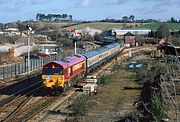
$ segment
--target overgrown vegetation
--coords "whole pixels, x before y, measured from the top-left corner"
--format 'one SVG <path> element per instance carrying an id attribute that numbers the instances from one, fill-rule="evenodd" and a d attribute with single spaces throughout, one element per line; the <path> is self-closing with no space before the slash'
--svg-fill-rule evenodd
<path id="1" fill-rule="evenodd" d="M 106 85 L 110 83 L 111 81 L 111 76 L 106 74 L 105 74 L 101 75 L 101 77 L 99 79 L 99 83 L 102 84 Z"/>
<path id="2" fill-rule="evenodd" d="M 7 36 L 0 34 L 0 44 L 7 43 L 12 43 L 13 44 L 15 40 L 16 40 L 20 37 L 16 36 Z"/>
<path id="3" fill-rule="evenodd" d="M 149 119 L 148 120 L 152 121 L 161 122 L 162 119 L 165 113 L 164 114 L 164 109 L 161 97 L 161 93 L 162 91 L 160 86 L 161 84 L 161 75 L 166 73 L 164 72 L 166 72 L 164 67 L 157 63 L 153 62 L 153 66 L 147 70 L 143 69 L 137 72 L 138 80 L 140 80 L 144 82 L 144 84 L 143 88 L 141 92 L 141 96 L 140 101 L 142 101 L 142 104 L 140 104 L 139 109 L 142 110 L 143 117 L 142 118 L 141 117 L 142 121 Z"/>
<path id="4" fill-rule="evenodd" d="M 73 114 L 77 116 L 80 115 L 85 115 L 86 111 L 87 113 L 88 108 L 87 103 L 88 97 L 84 95 L 83 95 L 79 97 L 72 103 L 73 104 L 69 106 L 69 108 L 73 113 Z"/>
<path id="5" fill-rule="evenodd" d="M 113 66 L 112 70 L 116 72 L 117 72 L 121 71 L 119 70 L 122 69 L 122 67 L 117 61 Z"/>
<path id="6" fill-rule="evenodd" d="M 180 46 L 180 37 L 177 38 L 171 42 L 176 46 Z"/>
<path id="7" fill-rule="evenodd" d="M 154 120 L 158 122 L 162 122 L 161 121 L 164 115 L 165 114 L 163 105 L 161 99 L 160 101 L 161 96 L 160 93 L 153 92 L 152 95 L 151 99 L 152 97 L 151 102 L 152 103 L 151 106 L 152 112 L 154 115 Z"/>
<path id="8" fill-rule="evenodd" d="M 136 71 L 138 80 L 142 82 L 148 82 L 146 81 L 153 82 L 154 82 L 154 78 L 159 74 L 164 74 L 166 71 L 164 67 L 159 65 L 159 66 L 149 68 L 151 69 L 143 68 L 139 69 Z"/>
<path id="9" fill-rule="evenodd" d="M 162 23 L 157 29 L 157 37 L 161 39 L 164 38 L 168 38 L 170 35 L 169 28 L 167 24 Z"/>

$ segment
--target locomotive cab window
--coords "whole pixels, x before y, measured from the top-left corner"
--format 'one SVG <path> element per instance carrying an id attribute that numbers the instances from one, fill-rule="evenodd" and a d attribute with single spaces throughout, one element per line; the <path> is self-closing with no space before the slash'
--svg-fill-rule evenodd
<path id="1" fill-rule="evenodd" d="M 44 68 L 43 70 L 43 74 L 46 75 L 52 75 L 52 69 L 50 68 Z"/>
<path id="2" fill-rule="evenodd" d="M 54 75 L 62 75 L 63 73 L 63 69 L 59 68 L 54 68 Z"/>

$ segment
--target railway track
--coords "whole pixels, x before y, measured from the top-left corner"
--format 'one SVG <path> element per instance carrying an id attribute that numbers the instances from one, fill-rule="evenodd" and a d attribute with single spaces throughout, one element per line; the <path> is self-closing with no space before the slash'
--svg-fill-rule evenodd
<path id="1" fill-rule="evenodd" d="M 16 112 L 4 120 L 4 122 L 14 121 L 12 122 L 26 121 L 30 119 L 35 116 L 35 115 L 39 113 L 45 109 L 49 106 L 54 103 L 61 98 L 61 100 L 64 96 L 65 98 L 67 93 L 68 95 L 70 91 L 71 92 L 73 89 L 74 88 L 70 88 L 69 90 L 64 93 L 66 94 L 60 94 L 62 95 L 48 97 L 48 96 L 43 97 L 38 99 L 32 103 Z"/>
<path id="2" fill-rule="evenodd" d="M 35 101 L 31 103 L 28 106 L 24 107 L 24 106 L 27 102 L 33 98 L 30 94 L 28 98 L 25 94 L 23 99 L 23 96 L 22 98 L 22 102 L 20 102 L 18 107 L 19 108 L 14 109 L 14 111 L 10 110 L 12 111 L 11 113 L 6 115 L 4 120 L 5 122 L 12 121 L 18 122 L 21 121 L 26 121 L 32 118 L 36 115 L 41 112 L 47 108 L 51 105 L 55 103 L 57 100 L 62 99 L 64 98 L 62 97 L 67 97 L 66 93 L 67 94 L 72 94 L 75 90 L 72 88 L 71 88 L 66 92 L 58 96 L 53 96 L 49 97 L 47 96 L 39 98 Z M 102 72 L 102 71 L 110 66 L 115 59 L 113 59 L 112 58 L 111 63 L 106 63 L 108 64 L 104 65 L 102 69 L 97 72 L 92 74 L 93 75 L 97 75 Z M 125 57 L 129 54 L 126 53 L 129 51 L 127 51 L 118 56 L 122 56 L 119 58 Z M 17 101 L 18 95 L 17 98 L 10 98 L 14 100 L 10 100 L 12 101 Z M 135 49 L 131 52 L 133 53 L 139 50 L 137 49 Z M 22 104 L 21 106 L 20 103 Z M 14 97 L 13 95 L 12 97 Z M 70 97 L 69 95 L 68 97 Z M 10 103 L 9 104 L 10 106 Z"/>
<path id="3" fill-rule="evenodd" d="M 24 88 L 11 95 L 4 99 L 0 102 L 0 121 L 4 120 L 9 117 L 11 116 L 22 108 L 23 108 L 26 103 L 32 98 L 34 94 L 38 93 L 39 90 L 42 89 L 42 82 L 40 82 L 42 81 L 38 82 L 29 86 L 29 87 Z"/>
<path id="4" fill-rule="evenodd" d="M 78 97 L 78 92 L 74 92 L 72 96 L 71 94 L 66 100 L 61 100 L 63 101 L 58 103 L 60 104 L 56 105 L 51 105 L 47 111 L 53 112 L 49 116 L 48 112 L 44 112 L 40 114 L 39 114 L 33 118 L 33 120 L 28 121 L 30 122 L 34 120 L 35 121 L 46 122 L 51 121 L 53 117 L 49 117 L 51 118 L 48 117 L 54 114 L 53 113 L 56 115 L 56 113 L 59 115 L 54 117 L 57 121 L 57 119 L 60 121 L 64 121 L 66 117 L 66 115 L 61 115 L 64 113 L 68 113 L 69 111 L 66 109 L 69 104 L 70 104 L 69 101 L 73 102 L 71 100 L 67 100 L 72 97 L 73 99 L 74 97 L 74 96 Z M 129 50 L 129 49 L 124 51 L 120 54 L 119 54 L 117 59 L 115 58 L 114 58 L 109 62 L 104 65 L 96 71 L 94 71 L 94 72 L 90 74 L 96 76 L 97 76 L 103 72 L 103 71 L 108 70 L 109 67 L 113 65 L 113 62 L 117 61 L 121 61 L 122 60 L 127 59 L 128 54 Z M 131 53 L 136 53 L 143 50 L 147 49 L 147 47 L 142 48 L 144 49 L 139 49 L 141 48 L 130 50 L 133 52 Z M 61 113 L 62 113 L 62 114 L 58 114 L 58 112 Z"/>

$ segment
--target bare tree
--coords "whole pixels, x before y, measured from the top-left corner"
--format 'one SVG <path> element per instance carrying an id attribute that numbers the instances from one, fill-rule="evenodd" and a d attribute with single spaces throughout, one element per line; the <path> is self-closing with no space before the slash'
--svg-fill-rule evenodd
<path id="1" fill-rule="evenodd" d="M 157 30 L 157 37 L 161 39 L 162 38 L 168 38 L 170 35 L 169 29 L 167 25 L 167 24 L 162 23 Z"/>

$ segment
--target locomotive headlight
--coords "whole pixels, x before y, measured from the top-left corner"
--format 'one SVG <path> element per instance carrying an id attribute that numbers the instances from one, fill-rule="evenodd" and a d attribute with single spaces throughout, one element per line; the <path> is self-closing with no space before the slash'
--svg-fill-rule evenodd
<path id="1" fill-rule="evenodd" d="M 51 79 L 51 76 L 45 76 L 47 77 L 44 79 L 49 80 Z"/>

